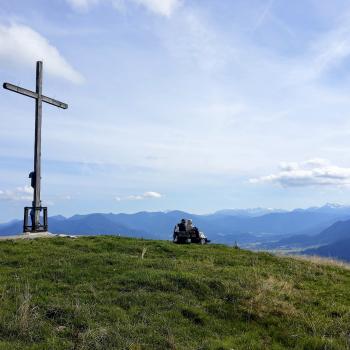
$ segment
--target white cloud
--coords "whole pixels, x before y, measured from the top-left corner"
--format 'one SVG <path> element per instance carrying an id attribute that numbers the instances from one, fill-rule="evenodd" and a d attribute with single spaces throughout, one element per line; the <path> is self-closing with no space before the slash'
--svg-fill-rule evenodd
<path id="1" fill-rule="evenodd" d="M 129 196 L 128 196 L 124 199 L 128 200 L 132 200 L 130 201 L 137 200 L 141 200 L 145 198 L 141 195 L 131 195 Z"/>
<path id="2" fill-rule="evenodd" d="M 176 9 L 180 6 L 181 2 L 180 0 L 105 0 L 105 2 L 110 2 L 116 9 L 120 10 L 124 10 L 128 3 L 133 3 L 144 7 L 150 11 L 156 14 L 163 16 L 170 17 Z M 87 10 L 93 6 L 103 2 L 103 0 L 65 0 L 76 10 L 83 11 Z"/>
<path id="3" fill-rule="evenodd" d="M 42 203 L 43 206 L 54 206 L 55 204 L 56 203 L 50 200 L 43 200 Z"/>
<path id="4" fill-rule="evenodd" d="M 59 200 L 69 201 L 72 200 L 72 196 L 70 195 L 61 195 L 57 197 Z"/>
<path id="5" fill-rule="evenodd" d="M 294 187 L 317 186 L 319 185 L 324 186 L 346 186 L 350 185 L 350 168 L 344 168 L 333 165 L 328 161 L 323 159 L 312 159 L 305 162 L 299 163 L 282 163 L 280 167 L 280 172 L 270 175 L 258 178 L 250 179 L 250 183 L 274 183 L 282 185 L 284 187 Z"/>
<path id="6" fill-rule="evenodd" d="M 158 192 L 150 191 L 149 191 L 139 195 L 131 195 L 124 197 L 118 197 L 120 196 L 115 197 L 115 200 L 118 201 L 128 200 L 133 201 L 148 199 L 158 199 L 163 197 L 163 195 Z"/>
<path id="7" fill-rule="evenodd" d="M 161 194 L 157 192 L 149 191 L 150 192 L 146 192 L 143 194 L 143 198 L 161 198 L 162 196 Z"/>
<path id="8" fill-rule="evenodd" d="M 100 1 L 98 0 L 67 0 L 68 3 L 75 9 L 80 11 L 84 11 L 88 10 L 91 6 L 96 4 Z"/>
<path id="9" fill-rule="evenodd" d="M 23 187 L 17 187 L 16 189 L 12 190 L 0 190 L 0 200 L 5 201 L 31 201 L 32 199 L 33 189 L 29 186 L 25 186 Z"/>
<path id="10" fill-rule="evenodd" d="M 180 4 L 180 0 L 131 0 L 134 2 L 144 6 L 145 7 L 149 10 L 157 14 L 169 17 L 175 10 Z"/>
<path id="11" fill-rule="evenodd" d="M 75 70 L 60 53 L 57 48 L 52 45 L 47 39 L 40 34 L 29 27 L 21 24 L 12 23 L 8 25 L 0 25 L 0 62 L 7 64 L 15 64 L 33 67 L 33 62 L 40 60 L 44 61 L 44 66 L 45 72 L 55 76 L 63 78 L 74 83 L 82 83 L 84 80 L 80 73 Z"/>

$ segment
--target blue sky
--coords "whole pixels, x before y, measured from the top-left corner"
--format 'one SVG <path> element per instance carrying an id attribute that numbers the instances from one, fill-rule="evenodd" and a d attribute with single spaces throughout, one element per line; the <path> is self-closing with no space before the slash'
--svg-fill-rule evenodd
<path id="1" fill-rule="evenodd" d="M 34 89 L 36 59 L 44 60 L 44 93 L 68 103 L 70 108 L 65 111 L 45 105 L 43 119 L 43 200 L 50 208 L 50 214 L 70 215 L 75 213 L 181 209 L 199 213 L 209 212 L 223 208 L 268 207 L 289 208 L 321 205 L 327 202 L 350 203 L 350 59 L 350 3 L 344 0 L 219 0 L 0 0 L 0 72 L 2 80 Z M 30 204 L 29 173 L 32 169 L 34 122 L 34 105 L 32 100 L 3 90 L 0 95 L 0 221 L 22 216 L 22 206 Z"/>

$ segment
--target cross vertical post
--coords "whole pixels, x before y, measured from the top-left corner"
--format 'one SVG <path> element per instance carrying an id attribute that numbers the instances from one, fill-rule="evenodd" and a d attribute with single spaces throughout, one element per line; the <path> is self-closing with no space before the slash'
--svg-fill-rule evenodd
<path id="1" fill-rule="evenodd" d="M 40 213 L 41 201 L 41 142 L 42 115 L 42 81 L 43 65 L 41 61 L 36 62 L 36 92 L 37 96 L 35 106 L 35 138 L 34 161 L 34 185 L 33 202 L 32 206 L 34 207 L 34 221 L 33 225 L 36 229 L 40 224 Z"/>

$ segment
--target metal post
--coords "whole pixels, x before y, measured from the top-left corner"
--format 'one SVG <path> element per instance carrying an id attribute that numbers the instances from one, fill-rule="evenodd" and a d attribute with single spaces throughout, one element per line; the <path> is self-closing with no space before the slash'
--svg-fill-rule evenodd
<path id="1" fill-rule="evenodd" d="M 47 207 L 44 207 L 43 210 L 43 221 L 44 231 L 47 231 L 48 229 L 48 220 Z"/>
<path id="2" fill-rule="evenodd" d="M 24 209 L 24 213 L 23 228 L 23 232 L 25 233 L 27 232 L 28 220 L 28 211 L 26 207 Z"/>
<path id="3" fill-rule="evenodd" d="M 36 67 L 36 90 L 37 96 L 35 106 L 35 138 L 34 161 L 35 183 L 33 198 L 33 204 L 35 215 L 34 224 L 32 230 L 35 231 L 40 225 L 40 214 L 41 200 L 40 196 L 41 184 L 41 136 L 42 114 L 42 83 L 43 63 L 40 61 L 38 61 Z"/>

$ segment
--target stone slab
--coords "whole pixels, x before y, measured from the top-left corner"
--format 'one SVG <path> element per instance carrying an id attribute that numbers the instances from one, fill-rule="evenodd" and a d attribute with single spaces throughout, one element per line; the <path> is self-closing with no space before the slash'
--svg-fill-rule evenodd
<path id="1" fill-rule="evenodd" d="M 0 241 L 3 240 L 9 240 L 28 239 L 47 238 L 61 237 L 72 238 L 77 238 L 77 236 L 71 235 L 59 234 L 55 234 L 48 232 L 42 232 L 38 233 L 22 233 L 17 235 L 1 236 L 0 237 Z"/>

